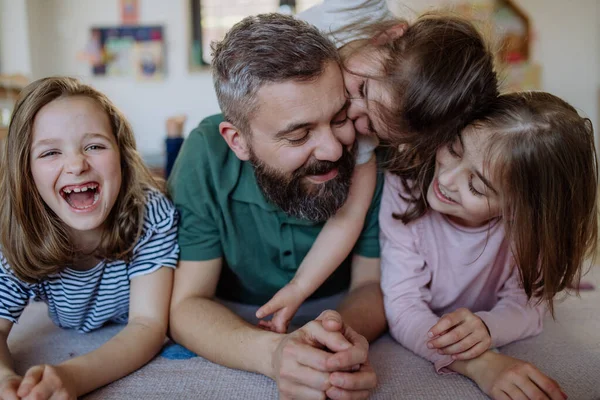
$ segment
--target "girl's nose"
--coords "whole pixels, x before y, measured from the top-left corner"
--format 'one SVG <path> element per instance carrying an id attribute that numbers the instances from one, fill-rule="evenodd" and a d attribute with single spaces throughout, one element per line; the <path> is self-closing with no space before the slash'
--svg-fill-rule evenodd
<path id="1" fill-rule="evenodd" d="M 76 154 L 71 156 L 67 159 L 65 167 L 65 171 L 70 174 L 79 175 L 86 171 L 89 167 L 89 166 L 84 156 L 80 154 Z"/>

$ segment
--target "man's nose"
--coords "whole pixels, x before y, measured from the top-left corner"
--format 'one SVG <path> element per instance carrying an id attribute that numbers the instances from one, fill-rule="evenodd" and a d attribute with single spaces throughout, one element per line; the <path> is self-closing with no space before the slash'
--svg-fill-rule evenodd
<path id="1" fill-rule="evenodd" d="M 331 127 L 324 129 L 320 136 L 320 140 L 316 145 L 314 152 L 314 156 L 317 160 L 324 161 L 329 161 L 334 162 L 340 159 L 342 155 L 343 151 L 343 145 L 338 138 L 334 135 L 333 131 Z"/>

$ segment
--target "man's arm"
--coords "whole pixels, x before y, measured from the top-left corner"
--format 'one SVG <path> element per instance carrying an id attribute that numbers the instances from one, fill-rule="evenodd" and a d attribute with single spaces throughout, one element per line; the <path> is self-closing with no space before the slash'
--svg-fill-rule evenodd
<path id="1" fill-rule="evenodd" d="M 353 328 L 356 332 L 365 337 L 368 341 L 372 341 L 378 338 L 387 328 L 387 324 L 384 309 L 382 292 L 380 286 L 380 258 L 368 258 L 354 254 L 352 262 L 351 282 L 348 294 L 338 307 L 338 311 L 341 315 L 345 323 Z"/>
<path id="2" fill-rule="evenodd" d="M 312 321 L 293 333 L 284 335 L 265 331 L 247 323 L 229 310 L 213 300 L 222 266 L 221 258 L 207 261 L 181 261 L 176 271 L 171 308 L 170 331 L 174 340 L 207 359 L 228 367 L 260 373 L 274 379 L 277 383 L 281 399 L 296 398 L 321 398 L 326 390 L 331 389 L 330 372 L 339 369 L 346 369 L 357 363 L 328 366 L 332 354 L 321 349 L 325 346 L 335 353 L 353 348 L 354 338 L 345 336 L 338 331 L 330 331 L 325 329 L 320 321 Z M 360 352 L 352 351 L 352 355 Z"/>
<path id="3" fill-rule="evenodd" d="M 205 261 L 180 261 L 175 276 L 170 317 L 170 333 L 174 340 L 203 357 L 214 362 L 228 367 L 250 371 L 273 377 L 271 358 L 264 356 L 273 354 L 280 340 L 280 335 L 265 331 L 246 322 L 227 308 L 213 300 L 222 266 L 222 258 Z"/>

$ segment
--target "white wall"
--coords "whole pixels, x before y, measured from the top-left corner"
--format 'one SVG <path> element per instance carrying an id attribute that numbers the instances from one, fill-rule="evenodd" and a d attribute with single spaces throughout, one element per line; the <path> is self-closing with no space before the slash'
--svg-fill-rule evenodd
<path id="1" fill-rule="evenodd" d="M 25 0 L 0 0 L 0 72 L 8 74 L 19 73 L 27 75 L 31 75 L 31 69 L 28 26 L 26 4 Z"/>
<path id="2" fill-rule="evenodd" d="M 542 89 L 563 98 L 592 120 L 596 131 L 596 138 L 600 137 L 598 93 L 600 86 L 600 6 L 598 0 L 579 0 L 575 1 L 555 0 L 514 0 L 528 16 L 533 24 L 533 61 L 542 66 Z M 410 15 L 411 11 L 421 12 L 444 4 L 465 2 L 463 0 L 388 0 L 391 8 L 403 15 Z M 486 0 L 467 0 L 473 3 L 483 2 Z"/>
<path id="3" fill-rule="evenodd" d="M 164 24 L 167 47 L 167 76 L 163 82 L 141 83 L 131 78 L 92 77 L 88 64 L 77 60 L 77 54 L 86 47 L 90 25 L 118 25 L 120 17 L 117 0 L 0 0 L 0 47 L 2 51 L 0 62 L 18 66 L 22 71 L 31 72 L 33 78 L 57 74 L 77 76 L 104 92 L 121 108 L 131 121 L 137 135 L 139 148 L 146 156 L 161 152 L 165 117 L 182 112 L 190 116 L 185 130 L 192 129 L 203 117 L 219 111 L 209 72 L 188 73 L 187 36 L 188 0 L 140 0 L 140 24 Z M 533 44 L 533 59 L 543 67 L 542 85 L 544 89 L 564 98 L 591 118 L 598 132 L 598 88 L 600 84 L 600 7 L 597 0 L 516 0 L 532 18 L 536 37 Z M 461 0 L 401 0 L 404 15 L 410 9 L 421 11 L 449 1 L 457 2 Z M 399 0 L 388 0 L 396 8 Z M 23 30 L 22 23 L 30 27 Z M 32 50 L 29 56 L 28 42 Z"/>
<path id="4" fill-rule="evenodd" d="M 188 72 L 187 34 L 188 0 L 140 0 L 140 24 L 159 24 L 164 26 L 166 40 L 167 74 L 165 80 L 158 82 L 137 82 L 134 78 L 106 77 L 95 77 L 91 75 L 91 66 L 77 59 L 77 54 L 85 49 L 89 36 L 89 27 L 94 26 L 113 26 L 119 24 L 120 16 L 117 0 L 104 1 L 90 0 L 29 0 L 33 6 L 30 11 L 32 44 L 33 78 L 56 74 L 76 76 L 108 95 L 125 114 L 132 124 L 138 140 L 138 147 L 145 156 L 152 157 L 161 152 L 165 131 L 164 122 L 167 116 L 185 112 L 188 116 L 186 131 L 197 125 L 203 117 L 219 112 L 209 71 L 192 73 Z"/>

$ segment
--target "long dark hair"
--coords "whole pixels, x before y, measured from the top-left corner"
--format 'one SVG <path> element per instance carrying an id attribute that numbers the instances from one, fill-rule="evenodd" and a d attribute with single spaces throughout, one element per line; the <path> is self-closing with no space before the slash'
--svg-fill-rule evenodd
<path id="1" fill-rule="evenodd" d="M 418 206 L 413 208 L 411 217 L 418 217 L 426 211 L 424 188 L 413 185 L 430 172 L 426 166 L 429 155 L 433 155 L 438 147 L 454 140 L 469 123 L 485 115 L 490 105 L 498 95 L 498 82 L 494 64 L 493 51 L 473 23 L 463 18 L 446 13 L 426 13 L 408 26 L 403 35 L 382 44 L 375 44 L 368 40 L 363 46 L 377 46 L 382 56 L 382 73 L 370 78 L 378 80 L 390 89 L 391 105 L 378 104 L 375 111 L 383 122 L 386 132 L 380 132 L 388 139 L 390 151 L 386 169 L 400 176 L 411 201 Z M 359 28 L 355 25 L 348 29 L 358 30 L 361 36 L 374 38 L 403 21 L 398 19 L 387 19 Z"/>
<path id="2" fill-rule="evenodd" d="M 521 277 L 523 287 L 528 296 L 545 300 L 553 314 L 553 300 L 557 293 L 570 286 L 578 285 L 586 257 L 594 257 L 597 245 L 598 227 L 597 193 L 598 189 L 598 169 L 592 124 L 589 119 L 581 117 L 571 105 L 556 96 L 543 92 L 520 92 L 499 96 L 486 115 L 472 124 L 469 129 L 485 131 L 491 135 L 485 150 L 485 164 L 491 173 L 493 183 L 497 182 L 503 221 Z M 416 186 L 428 188 L 431 183 L 434 157 L 427 160 L 427 171 Z M 415 218 L 410 212 L 397 217 L 407 223 Z"/>

